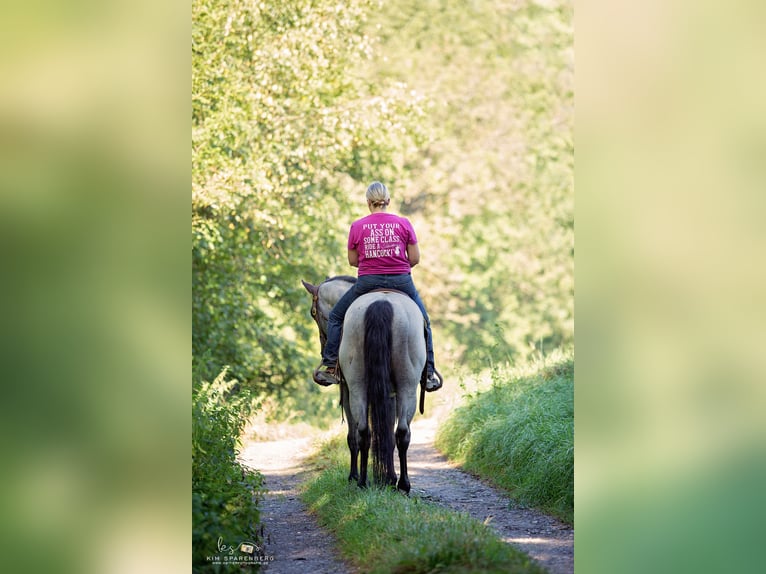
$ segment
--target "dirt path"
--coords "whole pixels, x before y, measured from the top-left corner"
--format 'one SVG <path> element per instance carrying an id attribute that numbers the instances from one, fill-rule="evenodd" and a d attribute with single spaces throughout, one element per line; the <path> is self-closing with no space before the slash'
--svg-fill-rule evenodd
<path id="1" fill-rule="evenodd" d="M 412 494 L 467 514 L 480 521 L 486 522 L 502 539 L 526 552 L 553 574 L 570 574 L 574 572 L 573 528 L 532 509 L 509 508 L 509 499 L 493 488 L 450 464 L 433 446 L 437 422 L 435 418 L 428 419 L 416 417 L 408 456 Z M 334 549 L 334 540 L 330 534 L 320 528 L 299 499 L 297 487 L 306 477 L 302 459 L 312 451 L 312 438 L 299 438 L 246 444 L 239 459 L 246 465 L 259 470 L 264 476 L 268 494 L 262 506 L 262 522 L 264 526 L 265 553 L 273 559 L 264 570 L 269 574 L 338 573 L 354 573 L 354 569 L 345 564 Z"/>
<path id="2" fill-rule="evenodd" d="M 261 442 L 252 442 L 245 445 L 239 457 L 242 463 L 263 473 L 268 492 L 261 506 L 261 521 L 264 528 L 265 554 L 271 559 L 262 571 L 272 574 L 341 574 L 355 572 L 342 561 L 334 548 L 335 541 L 331 534 L 320 528 L 313 516 L 309 514 L 299 497 L 298 487 L 307 477 L 303 460 L 313 449 L 311 437 Z"/>

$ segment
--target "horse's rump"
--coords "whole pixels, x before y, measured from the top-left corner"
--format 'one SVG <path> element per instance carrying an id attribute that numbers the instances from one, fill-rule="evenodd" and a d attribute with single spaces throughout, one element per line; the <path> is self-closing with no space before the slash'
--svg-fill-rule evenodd
<path id="1" fill-rule="evenodd" d="M 364 349 L 367 336 L 365 321 L 369 308 L 378 303 L 389 303 L 391 308 L 390 325 L 391 362 L 384 368 L 390 368 L 395 390 L 415 390 L 425 365 L 425 350 L 424 321 L 422 313 L 417 305 L 409 296 L 397 291 L 375 291 L 361 296 L 350 306 L 346 314 L 339 352 L 340 366 L 347 381 L 355 380 L 363 381 L 365 377 Z M 377 331 L 382 328 L 378 323 L 378 328 L 371 330 L 370 336 L 376 338 L 377 346 L 383 344 Z M 409 385 L 414 373 L 416 381 L 415 386 Z M 378 316 L 378 311 L 370 311 L 371 316 Z M 382 310 L 383 306 L 375 305 L 375 309 Z"/>

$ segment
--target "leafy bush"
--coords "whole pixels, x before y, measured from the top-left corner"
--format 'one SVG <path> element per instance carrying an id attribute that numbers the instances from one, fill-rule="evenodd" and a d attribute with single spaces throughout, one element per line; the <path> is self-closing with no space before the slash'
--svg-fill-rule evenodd
<path id="1" fill-rule="evenodd" d="M 206 557 L 216 554 L 218 538 L 222 539 L 230 544 L 234 541 L 256 540 L 259 515 L 257 505 L 262 485 L 262 475 L 245 469 L 236 462 L 237 442 L 247 416 L 253 411 L 254 403 L 246 391 L 235 394 L 236 380 L 225 380 L 226 372 L 225 368 L 212 383 L 202 382 L 194 386 L 192 407 L 192 490 L 193 536 L 193 564 L 195 572 L 212 572 L 224 568 L 207 562 Z"/>
<path id="2" fill-rule="evenodd" d="M 438 447 L 469 470 L 477 473 L 506 489 L 521 502 L 535 506 L 552 513 L 569 522 L 573 521 L 574 503 L 574 360 L 571 354 L 556 354 L 552 360 L 515 371 L 496 367 L 492 374 L 493 385 L 490 389 L 472 396 L 465 405 L 455 410 L 447 422 L 440 427 L 436 443 Z"/>

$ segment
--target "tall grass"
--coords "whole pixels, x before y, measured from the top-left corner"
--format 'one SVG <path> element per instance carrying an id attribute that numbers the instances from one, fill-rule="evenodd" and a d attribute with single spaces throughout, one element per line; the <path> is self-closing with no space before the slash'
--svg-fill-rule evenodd
<path id="1" fill-rule="evenodd" d="M 436 440 L 437 447 L 469 471 L 477 473 L 506 490 L 521 503 L 537 507 L 570 523 L 574 520 L 574 364 L 573 353 L 558 353 L 545 360 L 518 369 L 494 368 L 492 374 L 492 387 L 469 397 L 466 403 L 454 411 L 445 424 L 441 425 Z"/>
<path id="2" fill-rule="evenodd" d="M 392 489 L 370 488 L 362 490 L 354 483 L 347 482 L 347 450 L 342 436 L 323 446 L 315 463 L 324 470 L 306 485 L 303 498 L 322 524 L 332 530 L 338 539 L 342 555 L 363 572 L 412 574 L 427 573 L 541 573 L 545 572 L 526 555 L 499 540 L 488 527 L 474 520 L 465 514 L 453 512 L 415 497 L 406 497 Z"/>

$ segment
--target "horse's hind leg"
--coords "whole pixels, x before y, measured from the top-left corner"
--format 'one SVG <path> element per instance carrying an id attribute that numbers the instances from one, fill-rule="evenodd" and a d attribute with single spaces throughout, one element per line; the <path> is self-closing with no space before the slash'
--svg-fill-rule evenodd
<path id="1" fill-rule="evenodd" d="M 410 491 L 410 484 L 408 476 L 407 463 L 407 451 L 410 443 L 411 433 L 409 426 L 401 426 L 401 423 L 395 434 L 397 449 L 399 455 L 400 469 L 400 475 L 397 487 L 400 490 L 408 494 Z"/>
<path id="2" fill-rule="evenodd" d="M 407 456 L 411 438 L 411 424 L 415 411 L 417 403 L 417 394 L 415 389 L 411 388 L 400 393 L 397 398 L 397 413 L 398 417 L 397 428 L 395 434 L 397 449 L 399 456 L 400 475 L 397 488 L 407 494 L 410 492 L 410 483 L 408 475 Z M 418 385 L 415 381 L 414 385 Z"/>
<path id="3" fill-rule="evenodd" d="M 366 394 L 363 389 L 359 390 L 359 385 L 353 386 L 349 385 L 350 397 L 348 414 L 349 418 L 349 441 L 352 442 L 351 433 L 356 443 L 360 457 L 359 462 L 359 472 L 357 481 L 359 486 L 363 488 L 367 486 L 367 475 L 368 461 L 371 442 L 371 438 L 370 429 L 368 423 Z M 356 469 L 352 465 L 352 472 Z"/>
<path id="4" fill-rule="evenodd" d="M 359 430 L 358 434 L 360 439 L 359 445 L 361 457 L 360 464 L 360 473 L 358 481 L 358 486 L 365 489 L 367 485 L 367 479 L 368 461 L 371 439 L 369 427 L 365 423 L 364 428 Z"/>
<path id="5" fill-rule="evenodd" d="M 359 475 L 357 464 L 359 450 L 358 439 L 357 441 L 356 431 L 349 428 L 347 436 L 347 442 L 350 453 L 350 472 L 348 478 L 349 482 L 354 481 L 358 481 Z"/>
<path id="6" fill-rule="evenodd" d="M 343 407 L 348 424 L 347 443 L 350 455 L 350 472 L 348 478 L 349 482 L 354 481 L 358 481 L 359 475 L 357 464 L 359 449 L 359 439 L 356 426 L 357 426 L 349 405 L 349 393 L 347 383 L 341 383 L 341 399 Z"/>

